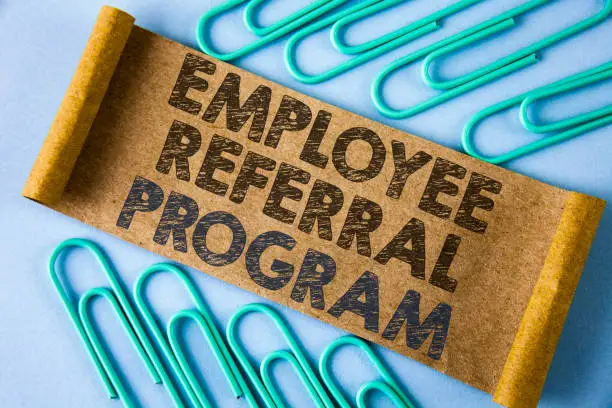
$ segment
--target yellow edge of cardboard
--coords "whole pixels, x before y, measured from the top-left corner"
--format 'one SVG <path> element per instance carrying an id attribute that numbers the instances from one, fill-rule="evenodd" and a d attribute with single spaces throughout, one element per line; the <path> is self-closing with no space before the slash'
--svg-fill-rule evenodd
<path id="1" fill-rule="evenodd" d="M 130 35 L 135 19 L 128 14 L 115 8 L 104 6 L 99 15 L 82 57 L 50 130 L 36 159 L 21 195 L 47 205 L 58 203 L 67 184 L 73 169 L 101 105 L 117 65 Z"/>
<path id="2" fill-rule="evenodd" d="M 561 332 L 593 240 L 602 214 L 605 207 L 605 201 L 578 193 L 570 192 L 557 230 L 531 297 L 523 317 L 494 394 L 494 401 L 509 408 L 533 408 L 537 406 Z"/>

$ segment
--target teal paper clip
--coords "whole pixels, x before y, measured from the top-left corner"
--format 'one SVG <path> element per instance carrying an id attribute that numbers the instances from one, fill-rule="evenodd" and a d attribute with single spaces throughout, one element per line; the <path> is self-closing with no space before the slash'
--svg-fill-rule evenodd
<path id="1" fill-rule="evenodd" d="M 240 308 L 231 318 L 227 327 L 227 336 L 229 345 L 267 408 L 285 408 L 283 400 L 272 379 L 271 370 L 272 363 L 278 360 L 285 360 L 294 368 L 318 408 L 333 408 L 334 405 L 308 362 L 306 357 L 299 344 L 282 318 L 275 310 L 264 304 L 250 304 Z M 261 379 L 251 364 L 247 355 L 240 344 L 236 334 L 238 323 L 242 317 L 250 313 L 263 313 L 272 319 L 283 335 L 289 346 L 290 352 L 285 350 L 272 352 L 265 357 L 260 366 Z"/>
<path id="2" fill-rule="evenodd" d="M 322 354 L 319 363 L 319 368 L 323 381 L 341 408 L 352 408 L 352 406 L 347 400 L 337 385 L 329 368 L 329 362 L 330 358 L 337 349 L 343 346 L 349 345 L 356 346 L 364 352 L 373 364 L 384 381 L 376 380 L 363 384 L 357 392 L 356 401 L 357 408 L 366 408 L 366 398 L 368 393 L 375 390 L 383 393 L 399 408 L 415 408 L 415 406 L 403 392 L 391 373 L 383 363 L 376 355 L 373 350 L 367 342 L 359 338 L 352 336 L 345 336 L 337 339 L 328 345 Z"/>
<path id="3" fill-rule="evenodd" d="M 517 18 L 533 10 L 551 2 L 551 0 L 533 0 L 475 26 L 401 58 L 384 68 L 375 78 L 372 85 L 372 98 L 375 105 L 382 114 L 393 119 L 403 119 L 413 116 L 450 100 L 539 61 L 539 53 L 552 46 L 566 39 L 582 32 L 598 24 L 608 18 L 612 13 L 612 0 L 606 0 L 605 5 L 598 13 L 582 21 L 559 32 L 485 66 L 457 78 L 440 81 L 433 78 L 430 72 L 431 66 L 436 59 L 454 52 L 516 26 Z M 424 57 L 422 71 L 423 81 L 433 89 L 443 91 L 438 95 L 407 109 L 393 109 L 385 102 L 382 92 L 382 87 L 390 74 Z"/>
<path id="4" fill-rule="evenodd" d="M 138 279 L 134 288 L 134 296 L 138 307 L 145 319 L 157 343 L 161 348 L 193 405 L 197 407 L 213 408 L 204 390 L 199 383 L 180 344 L 178 327 L 181 321 L 191 319 L 197 323 L 205 336 L 236 398 L 244 395 L 250 407 L 256 408 L 257 404 L 242 376 L 221 335 L 216 327 L 212 316 L 193 282 L 183 270 L 171 264 L 162 263 L 151 266 L 144 271 Z M 174 315 L 168 323 L 166 337 L 153 314 L 150 306 L 144 295 L 144 289 L 148 280 L 154 275 L 159 273 L 170 273 L 179 278 L 185 286 L 196 307 L 195 309 L 182 311 Z"/>
<path id="5" fill-rule="evenodd" d="M 135 313 L 110 262 L 97 245 L 90 241 L 82 239 L 69 239 L 57 246 L 50 257 L 49 268 L 51 279 L 78 333 L 106 388 L 110 398 L 120 398 L 126 407 L 137 407 L 130 392 L 126 388 L 112 362 L 91 321 L 89 303 L 97 297 L 104 298 L 110 303 L 121 322 L 132 343 L 146 366 L 152 378 L 156 384 L 164 383 L 176 405 L 182 407 L 179 395 L 167 374 L 145 331 Z M 85 248 L 93 254 L 107 277 L 112 289 L 106 288 L 97 288 L 91 289 L 82 295 L 78 304 L 78 312 L 71 297 L 60 279 L 57 267 L 58 259 L 63 252 L 74 248 Z"/>
<path id="6" fill-rule="evenodd" d="M 483 110 L 473 117 L 466 126 L 462 135 L 462 146 L 467 153 L 477 158 L 495 164 L 499 164 L 529 154 L 533 152 L 570 139 L 612 123 L 612 105 L 600 109 L 548 124 L 536 124 L 529 117 L 529 107 L 534 103 L 553 96 L 568 92 L 612 78 L 612 61 L 600 66 L 504 101 Z M 521 122 L 527 130 L 537 134 L 545 134 L 542 138 L 506 153 L 495 156 L 483 156 L 478 152 L 473 143 L 473 135 L 477 126 L 483 121 L 491 116 L 519 105 Z"/>
<path id="7" fill-rule="evenodd" d="M 230 0 L 204 13 L 200 19 L 196 31 L 196 36 L 199 47 L 206 53 L 218 59 L 225 61 L 233 60 L 260 49 L 316 19 L 322 15 L 346 3 L 349 0 L 318 0 L 267 27 L 261 27 L 256 24 L 256 15 L 260 6 L 268 0 Z M 247 2 L 244 15 L 244 21 L 249 31 L 260 37 L 249 44 L 234 51 L 225 53 L 219 51 L 212 45 L 208 31 L 212 20 Z"/>
<path id="8" fill-rule="evenodd" d="M 343 33 L 347 27 L 355 22 L 369 17 L 384 10 L 391 8 L 405 2 L 405 0 L 370 0 L 362 2 L 335 14 L 322 19 L 299 30 L 289 38 L 285 51 L 285 59 L 287 67 L 293 76 L 302 83 L 314 84 L 326 81 L 364 64 L 414 40 L 439 29 L 443 20 L 483 0 L 462 0 L 392 32 L 358 45 L 347 45 L 343 37 Z M 296 49 L 305 38 L 331 25 L 331 37 L 334 47 L 343 54 L 356 56 L 330 69 L 319 74 L 311 75 L 304 73 L 298 65 Z"/>

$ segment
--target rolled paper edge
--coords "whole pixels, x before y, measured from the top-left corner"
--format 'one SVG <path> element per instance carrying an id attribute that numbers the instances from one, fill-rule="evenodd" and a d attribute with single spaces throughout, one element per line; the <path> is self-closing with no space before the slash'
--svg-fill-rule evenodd
<path id="1" fill-rule="evenodd" d="M 46 205 L 57 203 L 61 198 L 86 139 L 100 107 L 134 24 L 134 18 L 121 10 L 108 6 L 103 6 L 99 14 L 78 66 L 46 138 L 36 159 L 22 192 L 23 196 Z"/>
<path id="2" fill-rule="evenodd" d="M 493 401 L 509 408 L 536 408 L 538 402 L 576 289 L 602 214 L 606 204 L 603 200 L 575 192 L 570 192 L 551 246 L 520 325 L 495 391 Z"/>

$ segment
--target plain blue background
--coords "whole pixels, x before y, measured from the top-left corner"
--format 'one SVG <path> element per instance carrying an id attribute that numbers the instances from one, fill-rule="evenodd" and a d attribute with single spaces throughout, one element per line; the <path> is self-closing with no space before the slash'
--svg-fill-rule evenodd
<path id="1" fill-rule="evenodd" d="M 118 407 L 122 403 L 109 400 L 49 280 L 46 263 L 53 248 L 66 237 L 90 237 L 104 247 L 130 288 L 141 270 L 161 258 L 20 197 L 20 191 L 68 85 L 101 5 L 102 0 L 0 0 L 0 187 L 0 223 L 2 230 L 0 297 L 0 405 L 7 407 Z M 612 56 L 612 20 L 542 53 L 540 63 L 410 120 L 390 121 L 378 115 L 369 99 L 369 83 L 374 74 L 394 58 L 526 1 L 489 0 L 448 20 L 443 29 L 333 81 L 315 86 L 305 86 L 292 79 L 283 65 L 283 40 L 235 63 L 241 67 L 305 93 L 458 150 L 461 130 L 471 115 L 497 101 L 611 60 Z M 612 407 L 612 317 L 610 258 L 612 251 L 612 212 L 606 210 L 575 298 L 542 395 L 541 407 Z M 612 200 L 612 128 L 606 128 L 509 164 L 505 167 L 552 184 Z M 445 77 L 460 74 L 576 22 L 602 8 L 603 0 L 558 0 L 521 20 L 517 29 L 446 59 L 438 68 L 439 75 Z M 420 407 L 494 407 L 490 396 L 392 352 L 376 348 Z M 107 0 L 136 16 L 137 24 L 182 43 L 195 47 L 194 29 L 200 15 L 221 0 Z M 110 345 L 144 407 L 171 406 L 163 387 L 153 385 L 106 304 L 99 301 L 94 308 Z M 359 42 L 391 30 L 452 2 L 445 0 L 414 0 L 350 29 L 349 40 Z M 190 271 L 222 326 L 237 306 L 263 299 L 194 271 Z M 537 110 L 542 119 L 555 119 L 610 103 L 610 82 L 549 102 Z M 498 116 L 481 127 L 478 140 L 484 152 L 497 152 L 530 139 L 521 129 L 516 111 Z M 187 339 L 219 407 L 246 406 L 240 401 L 233 401 L 205 342 L 194 326 L 185 329 Z M 342 332 L 298 313 L 279 307 L 303 342 L 313 362 L 329 342 Z M 432 94 L 421 83 L 417 64 L 395 76 L 386 90 L 389 100 L 401 107 Z M 376 376 L 359 354 L 343 351 L 335 362 L 336 371 L 352 393 L 363 380 Z M 300 61 L 313 72 L 340 60 L 333 52 L 325 32 L 308 40 L 300 51 Z M 180 285 L 171 280 L 159 279 L 149 293 L 161 317 L 188 305 Z M 68 274 L 77 292 L 105 281 L 88 255 L 76 251 L 68 260 Z M 259 318 L 248 318 L 243 333 L 254 357 L 283 345 L 274 329 L 252 331 Z M 214 41 L 229 48 L 249 40 L 237 12 L 214 25 Z M 288 366 L 280 363 L 274 371 L 284 390 L 292 390 L 290 405 L 298 407 L 313 406 Z M 309 0 L 271 0 L 261 13 L 262 22 L 270 22 Z M 390 406 L 381 398 L 374 398 L 371 406 Z"/>

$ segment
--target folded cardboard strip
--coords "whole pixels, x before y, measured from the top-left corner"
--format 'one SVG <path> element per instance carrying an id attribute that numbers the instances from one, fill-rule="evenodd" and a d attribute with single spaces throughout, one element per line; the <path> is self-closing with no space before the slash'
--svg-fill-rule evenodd
<path id="1" fill-rule="evenodd" d="M 493 395 L 495 401 L 508 407 L 536 407 L 558 340 L 605 203 L 600 199 L 551 187 L 371 121 L 300 94 L 134 26 L 134 19 L 119 9 L 103 7 L 76 72 L 23 191 L 22 195 L 122 238 L 315 317 L 429 365 Z M 293 187 L 300 184 L 306 202 L 308 184 L 334 186 L 348 198 L 328 230 L 345 233 L 355 203 L 380 204 L 380 216 L 392 214 L 393 222 L 379 228 L 364 249 L 363 235 L 353 234 L 358 245 L 323 240 L 315 233 L 281 220 L 273 211 L 261 214 L 260 206 L 268 207 L 280 176 L 234 200 L 190 179 L 208 173 L 208 181 L 239 170 L 245 145 L 249 149 L 239 174 L 249 159 L 258 158 L 260 174 L 279 166 L 294 172 Z M 182 231 L 194 229 L 193 248 L 182 247 L 176 230 L 162 228 L 164 215 L 151 207 L 145 211 L 130 200 L 157 195 L 169 197 L 163 213 L 170 212 L 170 201 L 182 202 L 216 215 L 211 224 L 221 223 L 219 214 L 226 210 L 248 236 L 285 236 L 285 250 L 270 249 L 286 268 L 273 270 L 287 279 L 261 272 L 270 257 L 252 271 L 251 243 L 243 265 L 233 259 L 225 265 L 203 262 L 201 229 L 207 216 Z M 371 150 L 356 149 L 357 157 L 374 157 L 378 146 L 390 157 L 372 180 L 366 180 L 364 166 L 352 168 L 350 160 L 337 155 L 338 139 L 367 135 Z M 299 252 L 333 261 L 335 275 L 317 298 L 312 287 L 299 287 Z M 178 133 L 187 138 L 201 137 L 202 151 L 191 152 L 190 161 L 181 174 L 176 158 L 176 178 L 164 165 L 160 155 Z M 271 93 L 270 106 L 249 113 L 255 116 L 247 138 L 248 117 L 238 126 L 229 122 L 231 95 L 218 90 L 240 86 L 239 110 Z M 428 228 L 421 244 L 404 239 L 414 257 L 380 260 L 393 241 L 416 228 Z M 299 140 L 319 134 L 319 151 L 333 147 L 332 159 L 338 174 L 323 162 L 310 167 Z M 309 123 L 314 119 L 313 128 L 296 126 L 297 118 L 288 115 L 276 141 L 261 147 L 262 136 L 281 121 L 290 101 L 293 116 L 310 109 Z M 214 143 L 225 146 L 225 160 L 234 159 L 235 165 L 203 173 Z M 402 151 L 406 160 L 414 153 L 411 172 L 397 183 Z M 404 335 L 399 329 L 410 326 L 405 307 L 417 298 L 416 320 Z M 303 198 L 294 191 L 292 196 L 282 195 L 276 209 Z M 236 240 L 235 230 L 232 239 L 220 234 L 217 254 Z M 208 120 L 194 116 L 207 106 Z M 227 124 L 222 120 L 223 100 L 227 103 Z M 368 292 L 368 282 L 376 284 L 375 296 Z M 212 139 L 205 158 L 204 138 Z M 255 115 L 270 111 L 270 121 Z M 402 233 L 396 234 L 404 220 L 409 221 Z M 348 206 L 349 193 L 356 193 L 352 205 Z M 243 103 L 249 93 L 263 92 Z M 154 189 L 140 196 L 145 185 Z M 366 170 L 378 165 L 372 158 Z"/>

